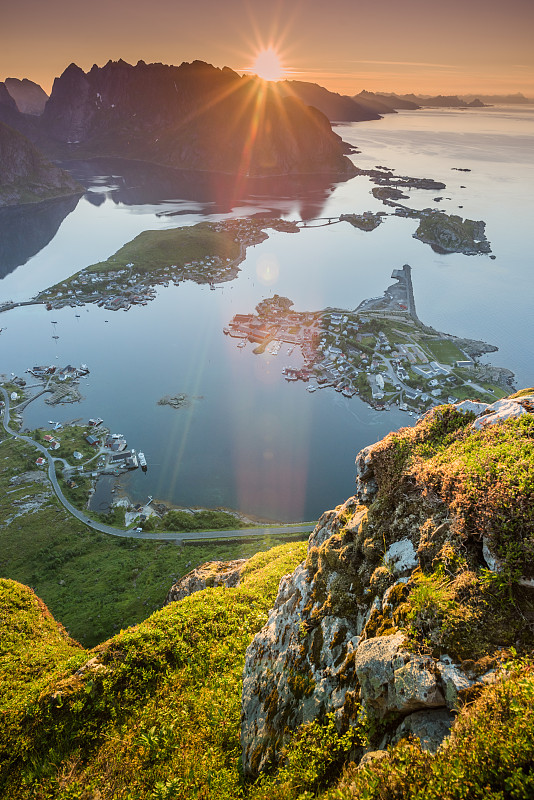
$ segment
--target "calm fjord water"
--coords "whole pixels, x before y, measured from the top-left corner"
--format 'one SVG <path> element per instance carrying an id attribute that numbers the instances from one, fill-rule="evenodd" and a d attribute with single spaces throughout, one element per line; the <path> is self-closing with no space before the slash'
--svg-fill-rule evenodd
<path id="1" fill-rule="evenodd" d="M 531 190 L 534 176 L 534 109 L 489 109 L 464 111 L 431 110 L 390 115 L 379 121 L 340 126 L 338 132 L 362 151 L 353 160 L 364 169 L 384 164 L 402 175 L 433 178 L 447 183 L 438 207 L 434 192 L 410 191 L 409 205 L 415 208 L 433 207 L 487 222 L 486 232 L 496 258 L 436 254 L 426 245 L 411 238 L 417 222 L 389 217 L 375 232 L 363 233 L 345 223 L 291 234 L 272 232 L 268 240 L 249 250 L 237 279 L 214 290 L 190 283 L 158 289 L 157 299 L 147 306 L 116 313 L 92 307 L 47 312 L 40 305 L 20 308 L 0 316 L 0 371 L 20 373 L 35 363 L 88 363 L 92 372 L 80 385 L 84 400 L 79 404 L 50 408 L 40 399 L 28 407 L 24 422 L 30 428 L 55 420 L 102 416 L 113 430 L 125 434 L 130 445 L 145 452 L 150 470 L 132 474 L 127 487 L 133 499 L 144 500 L 148 494 L 184 506 L 227 506 L 270 519 L 289 520 L 311 519 L 352 495 L 355 453 L 362 447 L 414 419 L 400 411 L 376 412 L 354 397 L 351 401 L 328 389 L 309 395 L 302 384 L 287 384 L 281 368 L 297 361 L 283 347 L 278 356 L 254 356 L 250 345 L 241 350 L 221 331 L 235 313 L 251 313 L 258 302 L 276 292 L 293 300 L 297 310 L 315 310 L 331 306 L 353 309 L 365 297 L 380 295 L 389 284 L 392 269 L 410 263 L 419 318 L 440 330 L 493 343 L 500 349 L 488 360 L 514 370 L 518 386 L 534 384 L 531 348 L 534 332 L 532 312 L 533 284 L 529 234 L 534 212 Z M 0 235 L 10 248 L 0 247 L 0 299 L 27 299 L 41 289 L 109 255 L 142 231 L 268 211 L 293 219 L 388 210 L 369 193 L 373 185 L 364 176 L 338 185 L 304 180 L 299 186 L 262 181 L 237 189 L 227 180 L 185 175 L 173 181 L 165 171 L 105 161 L 79 165 L 90 189 L 58 227 L 58 209 L 51 211 L 49 243 L 31 255 L 32 210 L 16 227 L 0 214 Z M 190 407 L 178 410 L 156 405 L 160 396 L 181 392 L 191 396 Z M 52 339 L 52 318 L 60 339 Z M 39 221 L 43 241 L 47 221 Z"/>

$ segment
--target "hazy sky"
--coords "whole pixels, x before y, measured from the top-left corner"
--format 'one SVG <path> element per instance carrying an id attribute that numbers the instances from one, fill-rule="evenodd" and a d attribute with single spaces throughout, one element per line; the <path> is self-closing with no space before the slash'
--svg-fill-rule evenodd
<path id="1" fill-rule="evenodd" d="M 487 93 L 520 91 L 534 97 L 534 0 L 292 0 L 91 0 L 2 0 L 0 18 L 0 80 L 9 77 L 27 77 L 38 82 L 49 92 L 54 78 L 73 60 L 86 71 L 95 63 L 101 66 L 110 59 L 135 63 L 140 59 L 174 64 L 200 59 L 221 67 L 226 65 L 239 72 L 252 65 L 259 48 L 273 45 L 292 78 L 317 82 L 334 91 L 353 95 L 361 90 L 441 93 L 476 92 Z"/>

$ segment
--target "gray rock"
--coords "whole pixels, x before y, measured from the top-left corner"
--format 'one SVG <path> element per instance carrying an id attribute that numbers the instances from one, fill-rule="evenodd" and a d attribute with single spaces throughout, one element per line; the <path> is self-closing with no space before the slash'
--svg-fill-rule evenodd
<path id="1" fill-rule="evenodd" d="M 208 587 L 215 587 L 219 586 L 234 587 L 238 585 L 242 571 L 247 559 L 237 559 L 232 561 L 214 561 L 206 562 L 199 567 L 188 573 L 173 585 L 169 591 L 165 601 L 165 605 L 175 601 L 179 601 L 192 594 Z"/>
<path id="2" fill-rule="evenodd" d="M 376 750 L 367 752 L 363 755 L 358 765 L 358 769 L 364 767 L 388 757 L 389 753 L 385 750 Z"/>
<path id="3" fill-rule="evenodd" d="M 451 663 L 446 663 L 438 662 L 436 665 L 441 677 L 441 683 L 444 690 L 447 706 L 452 709 L 456 708 L 458 704 L 458 696 L 460 692 L 469 688 L 473 685 L 473 681 L 469 679 L 459 667 Z"/>
<path id="4" fill-rule="evenodd" d="M 409 571 L 418 566 L 418 560 L 414 546 L 410 538 L 404 538 L 393 543 L 386 552 L 385 559 L 393 568 L 398 574 Z"/>
<path id="5" fill-rule="evenodd" d="M 371 502 L 378 490 L 378 487 L 374 475 L 374 469 L 372 461 L 373 457 L 373 450 L 377 445 L 371 445 L 361 450 L 358 454 L 355 461 L 356 467 L 356 496 L 360 502 L 367 504 Z"/>
<path id="6" fill-rule="evenodd" d="M 407 713 L 414 710 L 445 705 L 445 699 L 439 685 L 433 659 L 423 657 L 404 650 L 405 636 L 400 632 L 392 635 L 373 638 L 362 642 L 357 649 L 355 659 L 355 670 L 361 689 L 362 704 L 369 716 L 380 719 L 391 713 Z"/>
<path id="7" fill-rule="evenodd" d="M 422 749 L 433 754 L 436 752 L 444 740 L 450 734 L 450 730 L 453 720 L 453 716 L 445 709 L 429 710 L 415 712 L 407 716 L 397 728 L 391 742 L 393 744 L 397 743 L 401 739 L 411 735 L 419 739 Z"/>

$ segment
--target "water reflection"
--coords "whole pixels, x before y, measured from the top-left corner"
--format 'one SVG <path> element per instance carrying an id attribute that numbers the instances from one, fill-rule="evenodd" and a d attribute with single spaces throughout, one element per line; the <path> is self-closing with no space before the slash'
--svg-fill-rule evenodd
<path id="1" fill-rule="evenodd" d="M 0 209 L 0 279 L 5 277 L 19 266 L 25 263 L 47 245 L 54 237 L 63 221 L 76 207 L 79 201 L 79 196 L 72 196 L 38 203 Z"/>
<path id="2" fill-rule="evenodd" d="M 182 201 L 183 208 L 173 209 L 172 216 L 191 213 L 216 214 L 229 213 L 238 205 L 260 206 L 276 213 L 297 213 L 304 219 L 310 219 L 320 215 L 326 202 L 338 181 L 324 174 L 319 174 L 260 178 L 226 174 L 178 170 L 149 163 L 107 158 L 63 163 L 64 167 L 89 190 L 85 196 L 93 205 L 100 205 L 105 199 L 131 206 L 156 205 L 166 201 Z"/>

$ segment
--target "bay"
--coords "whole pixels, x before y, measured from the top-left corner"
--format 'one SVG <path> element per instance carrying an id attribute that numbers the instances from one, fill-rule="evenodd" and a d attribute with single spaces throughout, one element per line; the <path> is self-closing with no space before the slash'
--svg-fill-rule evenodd
<path id="1" fill-rule="evenodd" d="M 530 109 L 491 108 L 464 111 L 426 110 L 389 115 L 380 121 L 339 126 L 336 131 L 362 151 L 352 159 L 364 169 L 386 164 L 400 175 L 435 178 L 447 184 L 439 209 L 488 222 L 486 232 L 496 258 L 439 255 L 412 237 L 417 221 L 391 217 L 369 234 L 344 224 L 304 229 L 295 234 L 272 232 L 266 241 L 249 250 L 237 279 L 214 290 L 191 283 L 158 288 L 156 301 L 123 313 L 89 307 L 46 312 L 42 306 L 21 307 L 0 315 L 0 371 L 19 374 L 36 363 L 89 364 L 92 373 L 81 382 L 82 403 L 51 408 L 39 399 L 28 407 L 23 422 L 30 429 L 48 422 L 101 416 L 114 431 L 124 433 L 130 445 L 145 452 L 150 469 L 130 475 L 126 488 L 134 501 L 150 495 L 182 506 L 231 507 L 262 518 L 289 521 L 314 519 L 352 494 L 356 451 L 414 418 L 398 410 L 379 412 L 327 389 L 309 395 L 302 384 L 287 384 L 281 368 L 299 361 L 283 347 L 278 356 L 254 355 L 251 346 L 241 349 L 221 331 L 235 313 L 252 313 L 257 303 L 275 292 L 290 298 L 298 311 L 356 307 L 363 298 L 380 295 L 390 282 L 391 270 L 410 263 L 418 315 L 427 324 L 453 334 L 487 341 L 500 347 L 487 360 L 515 371 L 518 387 L 534 383 L 530 345 L 534 332 L 530 308 L 533 285 L 528 233 L 534 209 L 532 198 L 534 115 Z M 21 300 L 112 253 L 143 230 L 164 228 L 267 211 L 293 220 L 388 209 L 370 194 L 373 184 L 364 176 L 337 185 L 324 180 L 237 184 L 224 176 L 169 176 L 168 171 L 114 162 L 90 162 L 78 166 L 90 188 L 45 246 L 0 279 L 0 300 Z M 178 410 L 156 404 L 161 396 L 182 392 L 190 396 L 190 406 Z M 417 209 L 434 206 L 435 192 L 411 190 L 408 204 Z"/>

